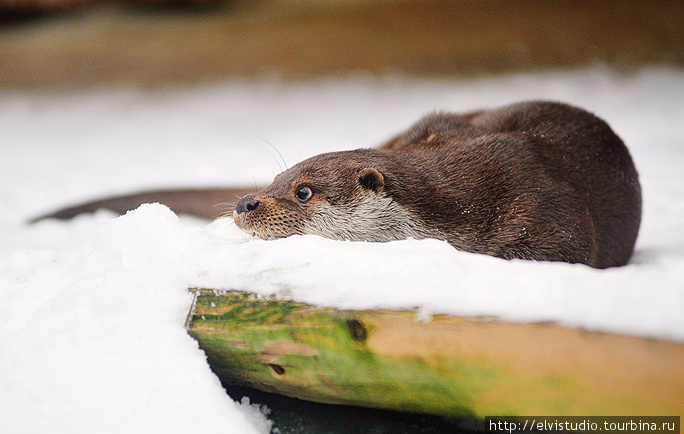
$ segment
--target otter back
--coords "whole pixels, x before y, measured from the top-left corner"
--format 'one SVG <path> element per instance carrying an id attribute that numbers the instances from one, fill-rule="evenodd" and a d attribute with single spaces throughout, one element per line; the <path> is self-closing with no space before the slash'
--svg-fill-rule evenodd
<path id="1" fill-rule="evenodd" d="M 79 205 L 38 218 L 66 218 L 103 207 L 123 212 L 145 202 L 163 202 L 176 211 L 207 217 L 219 216 L 223 204 L 240 194 L 233 216 L 238 227 L 259 238 L 276 238 L 299 234 L 315 234 L 333 239 L 380 242 L 408 238 L 434 238 L 446 240 L 457 249 L 509 259 L 515 258 L 583 263 L 599 268 L 626 264 L 633 251 L 641 220 L 641 192 L 637 173 L 625 145 L 604 121 L 581 109 L 555 102 L 533 101 L 464 114 L 434 113 L 426 116 L 378 149 L 367 149 L 321 154 L 303 161 L 277 176 L 271 185 L 256 193 L 243 189 L 217 189 L 160 191 L 110 198 Z"/>
<path id="2" fill-rule="evenodd" d="M 515 258 L 583 263 L 599 268 L 626 264 L 632 254 L 641 217 L 641 194 L 636 169 L 624 144 L 605 122 L 584 110 L 554 102 L 526 102 L 491 110 L 465 114 L 439 113 L 428 115 L 380 148 L 322 154 L 303 161 L 277 177 L 270 187 L 242 199 L 251 206 L 237 206 L 234 217 L 239 227 L 255 236 L 270 238 L 301 234 L 315 234 L 336 239 L 378 241 L 394 239 L 431 237 L 446 240 L 458 249 L 510 259 Z"/>

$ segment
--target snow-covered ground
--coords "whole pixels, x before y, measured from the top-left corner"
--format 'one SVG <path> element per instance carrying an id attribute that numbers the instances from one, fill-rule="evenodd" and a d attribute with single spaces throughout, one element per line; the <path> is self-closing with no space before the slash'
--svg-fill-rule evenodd
<path id="1" fill-rule="evenodd" d="M 573 326 L 684 341 L 684 70 L 651 68 L 624 75 L 599 67 L 587 70 L 520 75 L 461 82 L 359 76 L 298 84 L 291 83 L 236 81 L 187 89 L 145 90 L 126 89 L 50 92 L 0 92 L 0 431 L 10 433 L 177 432 L 264 433 L 270 430 L 270 422 L 254 405 L 234 403 L 224 392 L 194 340 L 186 334 L 183 324 L 191 302 L 188 286 L 240 289 L 284 296 L 307 302 L 349 308 L 417 308 L 422 314 L 443 313 L 498 316 L 513 321 L 554 321 Z M 144 188 L 267 184 L 284 163 L 288 165 L 320 152 L 378 145 L 426 112 L 438 109 L 464 111 L 534 98 L 561 100 L 584 107 L 607 120 L 629 146 L 640 174 L 644 197 L 644 215 L 635 254 L 629 266 L 599 271 L 580 265 L 510 261 L 459 252 L 436 240 L 411 240 L 382 244 L 338 242 L 308 236 L 272 241 L 251 240 L 226 219 L 210 223 L 179 217 L 160 205 L 147 205 L 118 219 L 103 211 L 68 222 L 47 221 L 30 227 L 25 219 L 70 203 Z"/>

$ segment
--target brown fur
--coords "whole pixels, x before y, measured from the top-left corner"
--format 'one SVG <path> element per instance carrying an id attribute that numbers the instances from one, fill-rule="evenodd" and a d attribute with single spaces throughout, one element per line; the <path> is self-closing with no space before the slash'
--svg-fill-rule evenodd
<path id="1" fill-rule="evenodd" d="M 385 241 L 392 239 L 433 237 L 446 240 L 458 249 L 501 257 L 581 263 L 600 268 L 625 264 L 631 256 L 640 224 L 641 196 L 637 173 L 627 149 L 606 123 L 588 112 L 563 104 L 547 102 L 526 102 L 493 110 L 461 115 L 442 113 L 429 115 L 379 149 L 363 149 L 318 155 L 302 162 L 276 177 L 272 185 L 238 203 L 234 216 L 237 225 L 253 235 L 268 238 L 311 233 L 339 239 Z M 309 187 L 314 195 L 303 203 L 294 196 L 300 186 Z M 381 212 L 389 207 L 391 212 L 389 217 Z"/>
<path id="2" fill-rule="evenodd" d="M 84 213 L 92 213 L 100 209 L 106 209 L 121 214 L 133 209 L 145 203 L 160 203 L 167 206 L 177 213 L 191 215 L 206 219 L 214 219 L 221 216 L 234 207 L 239 198 L 254 191 L 254 189 L 246 188 L 213 188 L 209 189 L 156 190 L 121 196 L 115 196 L 79 204 L 30 219 L 30 223 L 35 223 L 47 219 L 69 219 Z"/>
<path id="3" fill-rule="evenodd" d="M 244 197 L 238 202 L 233 214 L 236 224 L 248 233 L 264 238 L 277 238 L 297 234 L 315 234 L 336 239 L 374 241 L 429 237 L 446 240 L 457 249 L 501 257 L 581 263 L 600 268 L 626 264 L 632 254 L 641 219 L 641 193 L 637 173 L 626 147 L 605 122 L 584 110 L 559 103 L 537 101 L 515 104 L 497 109 L 464 114 L 436 113 L 427 116 L 380 148 L 322 154 L 306 160 L 277 176 L 269 187 Z M 112 198 L 83 204 L 34 219 L 67 218 L 103 207 L 122 213 L 145 202 L 163 202 L 176 211 L 212 218 L 220 214 L 222 204 L 239 194 L 250 193 L 244 189 L 209 189 L 159 191 Z M 296 196 L 299 187 L 307 187 L 313 195 L 302 202 Z"/>

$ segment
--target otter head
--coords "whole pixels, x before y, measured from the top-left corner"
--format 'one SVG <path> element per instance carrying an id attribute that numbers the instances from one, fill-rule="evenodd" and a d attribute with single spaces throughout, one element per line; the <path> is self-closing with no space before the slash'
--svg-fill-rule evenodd
<path id="1" fill-rule="evenodd" d="M 298 234 L 313 234 L 333 239 L 359 241 L 386 241 L 411 237 L 422 238 L 426 236 L 409 212 L 394 201 L 381 163 L 383 158 L 377 158 L 378 150 L 357 150 L 317 155 L 296 165 L 276 177 L 271 185 L 262 191 L 242 198 L 238 203 L 233 213 L 236 225 L 247 233 L 263 239 L 280 238 Z"/>

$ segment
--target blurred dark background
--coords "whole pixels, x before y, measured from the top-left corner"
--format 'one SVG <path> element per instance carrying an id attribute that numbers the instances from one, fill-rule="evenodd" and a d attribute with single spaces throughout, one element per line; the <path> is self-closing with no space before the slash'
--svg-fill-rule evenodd
<path id="1" fill-rule="evenodd" d="M 314 77 L 362 72 L 377 75 L 398 73 L 417 76 L 458 78 L 517 71 L 604 64 L 627 72 L 645 64 L 684 65 L 684 0 L 462 0 L 414 1 L 392 0 L 224 0 L 165 1 L 161 0 L 0 0 L 0 88 L 88 87 L 98 85 L 160 86 L 222 80 L 235 77 L 305 80 Z"/>

